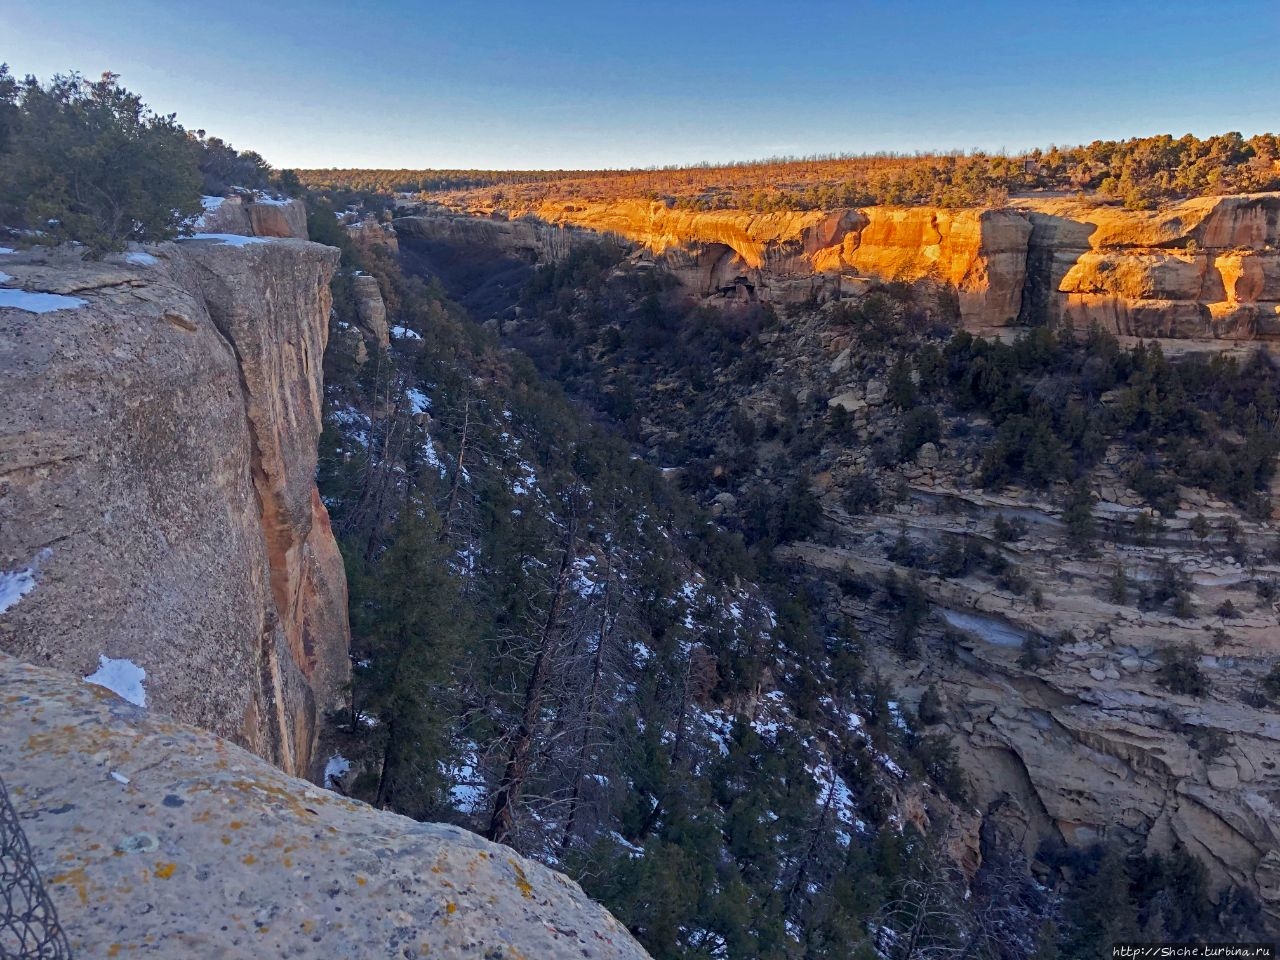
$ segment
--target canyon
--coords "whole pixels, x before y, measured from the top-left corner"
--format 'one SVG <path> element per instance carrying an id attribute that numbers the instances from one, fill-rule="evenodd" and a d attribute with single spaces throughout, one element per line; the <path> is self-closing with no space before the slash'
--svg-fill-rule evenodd
<path id="1" fill-rule="evenodd" d="M 1152 854 L 1185 848 L 1206 864 L 1215 889 L 1243 889 L 1259 899 L 1271 925 L 1280 924 L 1280 725 L 1258 684 L 1280 655 L 1280 606 L 1269 586 L 1280 577 L 1275 524 L 1194 487 L 1178 486 L 1174 514 L 1159 518 L 1129 485 L 1131 456 L 1111 448 L 1089 481 L 1098 542 L 1084 547 L 1068 537 L 1063 488 L 985 490 L 977 480 L 981 445 L 964 434 L 942 436 L 901 465 L 875 460 L 872 450 L 897 446 L 902 420 L 885 398 L 889 359 L 834 322 L 833 302 L 856 302 L 877 283 L 912 280 L 925 290 L 954 289 L 963 328 L 1013 339 L 1035 318 L 1155 341 L 1172 355 L 1268 350 L 1280 332 L 1279 194 L 1194 199 L 1146 213 L 1058 198 L 1012 201 L 1009 208 L 949 211 L 914 208 L 766 214 L 680 211 L 647 201 L 546 203 L 515 219 L 431 209 L 394 221 L 404 247 L 495 262 L 498 254 L 529 263 L 559 262 L 577 245 L 612 237 L 629 251 L 620 273 L 660 272 L 694 304 L 732 310 L 758 300 L 775 306 L 777 324 L 747 341 L 745 352 L 765 359 L 747 381 L 719 368 L 693 391 L 684 372 L 659 369 L 650 392 L 638 392 L 643 446 L 657 459 L 674 445 L 709 450 L 718 477 L 739 457 L 729 415 L 751 421 L 750 437 L 782 422 L 785 393 L 799 406 L 798 433 L 818 432 L 826 410 L 839 407 L 850 423 L 844 444 L 825 443 L 807 468 L 824 517 L 820 533 L 776 547 L 775 557 L 805 578 L 842 588 L 830 606 L 831 622 L 855 623 L 873 667 L 914 707 L 931 687 L 941 696 L 943 716 L 933 722 L 954 744 L 985 827 L 1032 858 L 1053 847 L 1087 849 L 1102 839 Z M 747 440 L 758 468 L 704 493 L 705 505 L 725 521 L 761 487 L 784 488 L 798 473 L 778 444 Z M 933 575 L 889 558 L 897 542 L 936 559 L 954 541 L 997 553 L 1017 577 Z M 896 616 L 880 585 L 891 577 L 917 583 L 933 610 L 922 626 L 919 655 L 904 659 L 895 649 Z M 1210 683 L 1206 697 L 1172 692 L 1159 682 L 1167 655 L 1188 648 Z M 1170 568 L 1187 575 L 1191 612 L 1152 610 L 1138 595 Z M 501 314 L 504 329 L 537 341 L 541 320 L 520 305 Z M 881 491 L 882 507 L 855 514 L 844 506 L 849 490 L 870 481 Z M 1001 538 L 998 523 L 1022 523 L 1020 535 Z M 1131 584 L 1124 596 L 1115 597 L 1116 570 Z"/>

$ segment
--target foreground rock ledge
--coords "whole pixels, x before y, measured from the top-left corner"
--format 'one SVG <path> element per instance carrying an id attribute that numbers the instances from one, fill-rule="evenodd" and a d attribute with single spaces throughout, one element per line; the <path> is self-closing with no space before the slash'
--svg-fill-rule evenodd
<path id="1" fill-rule="evenodd" d="M 160 717 L 69 677 L 0 655 L 0 768 L 77 958 L 134 956 L 353 958 L 465 957 L 488 958 L 645 958 L 644 951 L 615 919 L 564 876 L 455 827 L 420 823 L 346 799 L 284 774 L 245 750 L 195 728 Z"/>

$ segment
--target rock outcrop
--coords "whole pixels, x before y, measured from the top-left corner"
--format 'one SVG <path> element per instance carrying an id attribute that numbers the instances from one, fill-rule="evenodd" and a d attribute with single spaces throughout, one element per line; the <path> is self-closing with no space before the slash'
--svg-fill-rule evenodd
<path id="1" fill-rule="evenodd" d="M 210 734 L 139 709 L 98 688 L 0 655 L 0 770 L 77 958 L 132 956 L 136 953 L 235 960 L 272 956 L 308 958 L 463 957 L 644 959 L 646 954 L 622 926 L 563 875 L 455 827 L 421 823 L 368 807 L 279 772 L 258 758 Z"/>
<path id="2" fill-rule="evenodd" d="M 278 238 L 308 239 L 305 204 L 299 199 L 275 199 L 270 197 L 235 194 L 220 199 L 214 206 L 211 198 L 198 228 L 203 232 Z"/>
<path id="3" fill-rule="evenodd" d="M 614 236 L 637 245 L 636 261 L 660 261 L 695 295 L 710 296 L 736 287 L 735 278 L 746 278 L 756 299 L 781 303 L 859 295 L 873 282 L 928 279 L 955 288 L 963 325 L 977 330 L 1060 317 L 1081 328 L 1096 323 L 1120 335 L 1193 339 L 1280 339 L 1280 194 L 1196 198 L 1150 213 L 1068 199 L 1015 199 L 1007 207 L 960 209 L 883 207 L 761 214 L 738 210 L 690 211 L 647 200 L 543 202 L 508 220 L 439 212 L 396 220 L 396 229 L 407 236 L 503 249 L 531 260 L 554 260 L 565 255 L 581 231 Z"/>
<path id="4" fill-rule="evenodd" d="M 710 293 L 741 273 L 753 280 L 762 298 L 791 303 L 817 294 L 832 295 L 863 290 L 860 278 L 916 280 L 929 277 L 957 288 L 964 322 L 974 325 L 1010 324 L 1019 314 L 1029 227 L 1024 217 L 1010 211 L 875 207 L 851 210 L 751 214 L 740 211 L 699 212 L 668 209 L 664 204 L 635 201 L 609 205 L 562 205 L 541 207 L 535 212 L 548 222 L 584 226 L 641 243 L 651 255 L 665 257 L 690 286 Z"/>
<path id="5" fill-rule="evenodd" d="M 367 251 L 380 247 L 394 255 L 399 253 L 399 243 L 397 234 L 392 226 L 372 219 L 366 219 L 347 224 L 344 228 L 348 236 L 356 245 Z"/>
<path id="6" fill-rule="evenodd" d="M 349 672 L 345 574 L 314 480 L 321 417 L 322 359 L 327 337 L 330 277 L 338 262 L 337 250 L 303 241 L 254 239 L 239 243 L 189 239 L 93 264 L 65 248 L 5 256 L 8 285 L 75 296 L 84 305 L 47 314 L 0 307 L 0 571 L 24 571 L 35 587 L 0 613 L 0 649 L 81 676 L 93 673 L 103 655 L 144 669 L 147 705 L 236 741 L 294 774 L 310 771 L 319 712 L 338 706 Z"/>
<path id="7" fill-rule="evenodd" d="M 368 347 L 377 350 L 387 350 L 389 346 L 389 331 L 385 303 L 377 279 L 367 273 L 356 273 L 352 280 L 356 304 L 357 317 L 361 333 Z"/>
<path id="8" fill-rule="evenodd" d="M 1086 564 L 1066 562 L 1055 587 L 1054 555 L 1063 556 L 1061 540 L 1049 535 L 1042 544 L 1018 547 L 1019 568 L 1040 590 L 1039 607 L 1011 594 L 924 577 L 921 585 L 942 610 L 931 644 L 939 654 L 905 667 L 876 651 L 876 665 L 909 700 L 931 683 L 943 694 L 950 726 L 978 806 L 986 814 L 998 806 L 1016 809 L 1024 826 L 1019 838 L 1031 856 L 1046 838 L 1085 848 L 1104 838 L 1155 851 L 1167 851 L 1176 841 L 1206 862 L 1215 886 L 1233 884 L 1258 892 L 1272 918 L 1280 918 L 1280 896 L 1274 864 L 1266 855 L 1280 843 L 1275 795 L 1280 788 L 1280 717 L 1247 701 L 1249 693 L 1280 649 L 1280 626 L 1273 610 L 1250 613 L 1231 626 L 1230 636 L 1199 660 L 1214 688 L 1207 699 L 1173 693 L 1157 684 L 1162 652 L 1180 644 L 1202 644 L 1201 625 L 1100 600 L 1105 573 L 1090 581 Z M 882 579 L 894 566 L 847 548 L 794 545 L 782 554 L 817 571 Z M 1044 643 L 1067 632 L 1072 635 L 1034 665 L 1026 663 L 1022 641 Z M 850 614 L 870 634 L 886 629 L 873 605 L 851 607 Z M 1213 590 L 1216 572 L 1196 592 L 1206 605 L 1227 594 L 1240 603 L 1242 590 Z M 905 528 L 937 528 L 939 521 L 926 513 Z M 962 533 L 969 524 L 953 518 L 948 525 Z"/>

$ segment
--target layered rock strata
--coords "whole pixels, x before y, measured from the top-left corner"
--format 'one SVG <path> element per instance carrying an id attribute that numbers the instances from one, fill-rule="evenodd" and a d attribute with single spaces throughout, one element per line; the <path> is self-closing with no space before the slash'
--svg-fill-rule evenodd
<path id="1" fill-rule="evenodd" d="M 710 297 L 749 286 L 757 299 L 782 303 L 860 295 L 873 282 L 928 279 L 956 290 L 962 323 L 973 330 L 1060 318 L 1082 328 L 1094 323 L 1122 335 L 1200 339 L 1280 339 L 1280 194 L 1196 198 L 1149 213 L 1069 199 L 1015 199 L 1007 207 L 961 209 L 876 207 L 806 212 L 688 211 L 644 200 L 544 202 L 511 221 L 441 212 L 396 220 L 396 229 L 406 236 L 501 248 L 530 259 L 551 260 L 565 255 L 580 231 L 617 236 L 636 245 L 637 262 L 661 261 L 692 293 Z"/>

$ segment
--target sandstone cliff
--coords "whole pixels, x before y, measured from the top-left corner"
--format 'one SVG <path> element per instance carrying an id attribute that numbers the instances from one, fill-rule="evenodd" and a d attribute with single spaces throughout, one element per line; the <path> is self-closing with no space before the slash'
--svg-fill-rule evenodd
<path id="1" fill-rule="evenodd" d="M 1026 305 L 1030 312 L 1039 307 L 1080 327 L 1095 322 L 1114 332 L 1131 335 L 1196 339 L 1276 339 L 1280 332 L 1280 193 L 1246 196 L 1196 198 L 1154 212 L 1135 212 L 1065 200 L 1048 200 L 1024 205 L 1033 229 L 1029 245 Z"/>
<path id="2" fill-rule="evenodd" d="M 708 297 L 745 276 L 759 299 L 785 303 L 862 293 L 870 281 L 931 279 L 955 288 L 964 325 L 975 330 L 1059 316 L 1081 327 L 1096 322 L 1117 334 L 1198 339 L 1274 339 L 1280 336 L 1280 253 L 1277 249 L 1280 193 L 1192 199 L 1155 212 L 1136 212 L 1074 200 L 1016 200 L 1003 209 L 872 208 L 761 214 L 735 210 L 701 212 L 672 209 L 657 201 L 546 202 L 519 212 L 524 218 L 510 221 L 437 212 L 395 221 L 403 235 L 463 244 L 499 246 L 532 260 L 563 257 L 580 230 L 616 236 L 637 245 L 637 260 L 659 260 L 693 293 Z"/>
<path id="3" fill-rule="evenodd" d="M 453 213 L 441 209 L 429 215 L 404 217 L 392 222 L 397 237 L 447 244 L 456 248 L 484 248 L 488 250 L 500 250 L 536 262 L 555 262 L 568 254 L 576 241 L 593 237 L 592 228 L 572 229 L 533 217 L 510 220 Z"/>
<path id="4" fill-rule="evenodd" d="M 226 242 L 192 239 L 92 264 L 66 248 L 4 256 L 7 285 L 75 297 L 83 305 L 46 313 L 0 307 L 0 567 L 34 586 L 0 614 L 0 649 L 82 676 L 94 673 L 101 657 L 130 661 L 145 672 L 146 705 L 235 740 L 294 774 L 310 770 L 318 712 L 337 706 L 349 672 L 345 574 L 314 481 L 331 276 L 338 251 L 299 240 Z"/>
<path id="5" fill-rule="evenodd" d="M 646 955 L 622 926 L 564 876 L 452 826 L 420 823 L 346 799 L 285 775 L 253 756 L 200 730 L 156 716 L 99 689 L 0 655 L 0 777 L 7 782 L 37 862 L 77 957 L 100 958 L 148 953 L 168 957 L 260 958 L 507 957 L 642 960 Z"/>

